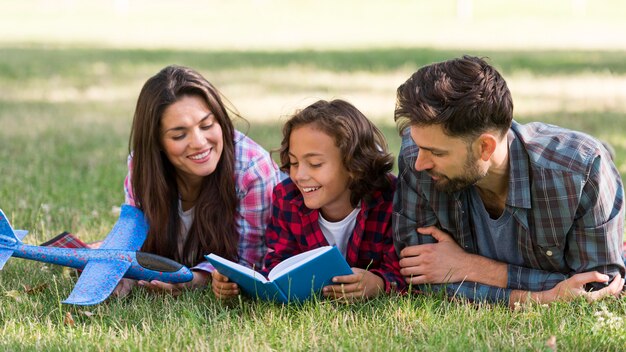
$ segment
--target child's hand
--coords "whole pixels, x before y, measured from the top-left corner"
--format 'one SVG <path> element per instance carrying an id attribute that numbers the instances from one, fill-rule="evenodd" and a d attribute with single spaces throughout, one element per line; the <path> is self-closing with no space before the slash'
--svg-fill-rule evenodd
<path id="1" fill-rule="evenodd" d="M 238 285 L 229 281 L 228 277 L 221 275 L 216 269 L 212 273 L 212 290 L 216 297 L 220 299 L 227 299 L 235 296 L 239 294 Z"/>
<path id="2" fill-rule="evenodd" d="M 165 293 L 170 294 L 174 296 L 178 296 L 185 290 L 194 288 L 198 288 L 206 286 L 209 278 L 209 273 L 202 271 L 193 271 L 193 279 L 188 282 L 175 284 L 162 282 L 157 280 L 147 281 L 141 280 L 137 282 L 137 284 L 155 293 Z"/>
<path id="3" fill-rule="evenodd" d="M 333 285 L 330 285 L 323 288 L 323 293 L 325 297 L 351 299 L 365 299 L 375 297 L 383 291 L 384 287 L 384 282 L 382 278 L 375 274 L 363 269 L 357 268 L 352 268 L 354 274 L 342 276 L 337 276 L 333 278 Z"/>

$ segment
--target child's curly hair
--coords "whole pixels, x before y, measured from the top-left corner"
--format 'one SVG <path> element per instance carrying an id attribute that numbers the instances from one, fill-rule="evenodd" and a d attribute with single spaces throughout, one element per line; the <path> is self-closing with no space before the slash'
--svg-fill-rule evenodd
<path id="1" fill-rule="evenodd" d="M 351 176 L 348 187 L 351 192 L 351 205 L 356 206 L 360 200 L 369 197 L 375 190 L 384 190 L 391 186 L 391 182 L 387 174 L 393 169 L 394 157 L 389 153 L 386 140 L 382 132 L 355 107 L 344 100 L 337 99 L 330 101 L 320 100 L 295 113 L 283 126 L 283 139 L 279 150 L 281 165 L 281 170 L 288 173 L 290 165 L 289 160 L 289 141 L 291 133 L 295 128 L 305 125 L 311 125 L 333 138 L 343 158 L 342 163 Z"/>

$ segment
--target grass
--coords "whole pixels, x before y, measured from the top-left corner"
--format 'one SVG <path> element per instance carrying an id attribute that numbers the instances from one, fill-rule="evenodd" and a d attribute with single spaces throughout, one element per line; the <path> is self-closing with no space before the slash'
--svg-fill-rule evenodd
<path id="1" fill-rule="evenodd" d="M 571 0 L 509 2 L 506 9 L 493 0 L 474 0 L 474 32 L 453 17 L 455 1 L 426 2 L 398 1 L 388 5 L 361 6 L 352 2 L 301 2 L 312 18 L 323 18 L 332 25 L 320 26 L 318 21 L 300 21 L 285 0 L 247 2 L 238 0 L 221 4 L 218 11 L 192 11 L 207 2 L 186 1 L 182 6 L 185 16 L 170 18 L 168 32 L 155 30 L 172 8 L 161 2 L 129 1 L 129 8 L 114 13 L 111 2 L 95 1 L 86 6 L 79 2 L 48 3 L 25 0 L 4 8 L 0 18 L 0 205 L 16 227 L 31 230 L 26 242 L 39 243 L 67 229 L 87 241 L 104 238 L 118 217 L 112 209 L 122 203 L 129 128 L 137 95 L 144 81 L 168 63 L 193 66 L 221 89 L 248 121 L 237 125 L 269 150 L 277 148 L 281 140 L 280 127 L 287 115 L 317 99 L 344 98 L 354 103 L 384 131 L 394 155 L 399 149 L 399 139 L 392 121 L 395 90 L 419 66 L 466 53 L 489 57 L 507 80 L 514 96 L 516 119 L 523 122 L 540 120 L 587 132 L 612 143 L 617 152 L 616 164 L 624 178 L 626 169 L 626 44 L 613 33 L 623 33 L 623 3 L 613 0 L 589 3 L 584 22 L 567 22 L 582 15 L 570 12 Z M 0 349 L 7 350 L 416 350 L 554 350 L 622 350 L 626 342 L 626 300 L 607 300 L 590 305 L 581 301 L 544 306 L 530 305 L 513 311 L 500 306 L 470 304 L 435 296 L 391 296 L 351 305 L 324 301 L 289 307 L 244 299 L 226 303 L 216 301 L 209 291 L 188 292 L 179 297 L 153 296 L 139 289 L 126 299 L 113 299 L 93 307 L 66 306 L 58 303 L 70 294 L 76 279 L 70 270 L 13 258 L 0 273 Z M 487 37 L 497 43 L 511 43 L 497 49 L 475 40 Z M 524 30 L 523 36 L 510 30 L 513 17 Z M 592 49 L 563 49 L 562 44 L 585 44 Z M 554 27 L 536 23 L 535 19 L 549 17 Z M 119 21 L 115 28 L 104 26 L 109 21 Z M 263 9 L 274 16 L 257 16 Z M 98 12 L 98 19 L 84 14 Z M 259 32 L 257 18 L 265 26 Z M 139 9 L 148 15 L 139 19 Z"/>
<path id="2" fill-rule="evenodd" d="M 463 52 L 408 49 L 343 52 L 317 52 L 317 60 L 299 52 L 259 52 L 235 53 L 158 50 L 68 49 L 39 47 L 28 49 L 5 47 L 0 65 L 0 138 L 0 155 L 5 164 L 0 195 L 6 210 L 16 212 L 15 222 L 33 230 L 33 221 L 41 215 L 40 206 L 45 203 L 53 216 L 47 225 L 49 231 L 69 229 L 83 236 L 102 237 L 112 219 L 109 209 L 122 202 L 121 181 L 124 176 L 128 134 L 135 98 L 144 80 L 165 65 L 174 62 L 195 67 L 212 80 L 236 105 L 250 123 L 241 127 L 268 149 L 275 149 L 280 144 L 280 124 L 289 113 L 314 99 L 347 98 L 379 124 L 388 138 L 391 152 L 399 151 L 399 141 L 392 119 L 394 89 L 418 66 Z M 522 121 L 541 120 L 581 130 L 611 142 L 618 152 L 617 164 L 622 174 L 626 174 L 626 109 L 618 104 L 612 111 L 602 106 L 626 94 L 617 90 L 603 100 L 592 101 L 554 92 L 550 83 L 564 79 L 559 76 L 544 84 L 547 100 L 557 105 L 516 117 Z M 625 61 L 614 58 L 619 53 L 551 52 L 492 52 L 486 52 L 512 82 L 525 81 L 527 75 L 545 80 L 544 67 L 556 66 L 571 68 L 560 73 L 568 79 L 583 77 L 577 86 L 581 87 L 589 75 L 602 75 L 610 66 L 616 73 L 612 78 L 620 83 Z M 518 103 L 540 108 L 544 98 L 529 94 L 514 95 L 517 110 L 526 108 Z M 274 83 L 287 78 L 279 76 L 278 65 L 286 65 L 291 85 Z M 596 57 L 596 64 L 579 68 L 579 57 Z M 567 107 L 575 102 L 588 111 L 567 112 Z M 234 68 L 232 61 L 251 63 Z M 381 63 L 376 67 L 361 62 L 368 61 Z M 358 69 L 344 70 L 352 62 Z M 533 85 L 534 90 L 542 90 L 542 85 Z"/>
<path id="3" fill-rule="evenodd" d="M 0 195 L 1 205 L 16 227 L 31 230 L 27 243 L 38 243 L 66 229 L 89 241 L 105 237 L 117 217 L 112 208 L 123 203 L 122 181 L 126 171 L 127 139 L 136 95 L 144 80 L 165 65 L 173 62 L 194 66 L 218 85 L 249 121 L 237 125 L 270 150 L 280 144 L 280 124 L 290 109 L 304 106 L 307 99 L 353 96 L 356 102 L 383 130 L 395 155 L 399 148 L 399 139 L 392 122 L 393 90 L 419 65 L 455 55 L 461 51 L 422 49 L 386 49 L 363 51 L 236 52 L 62 48 L 4 46 L 0 60 Z M 76 281 L 70 271 L 31 261 L 11 259 L 0 275 L 0 348 L 10 350 L 442 350 L 546 350 L 553 335 L 560 350 L 620 350 L 626 342 L 626 300 L 611 300 L 589 305 L 584 302 L 562 303 L 549 306 L 527 306 L 515 312 L 500 306 L 479 306 L 433 296 L 386 297 L 351 305 L 329 302 L 312 302 L 296 307 L 241 300 L 226 304 L 216 301 L 208 291 L 187 292 L 178 298 L 150 295 L 138 289 L 129 299 L 114 299 L 93 307 L 61 306 Z M 518 84 L 516 109 L 530 112 L 517 116 L 520 121 L 541 120 L 585 131 L 610 141 L 616 147 L 621 174 L 626 174 L 626 110 L 610 99 L 589 102 L 565 91 L 552 91 L 561 81 L 592 85 L 589 77 L 601 77 L 608 71 L 615 72 L 603 82 L 612 80 L 619 86 L 624 76 L 626 53 L 490 51 L 486 53 L 511 81 Z M 554 96 L 555 105 L 540 106 L 525 82 L 540 81 L 534 88 Z M 623 320 L 608 327 L 599 319 L 605 310 Z M 580 63 L 582 57 L 594 57 L 588 66 Z M 561 72 L 548 75 L 549 67 L 561 67 Z M 573 113 L 566 108 L 574 103 L 581 108 Z M 284 105 L 272 108 L 273 102 L 285 98 Z M 535 113 L 523 104 L 541 107 Z M 281 76 L 281 66 L 290 74 Z"/>
<path id="4" fill-rule="evenodd" d="M 0 278 L 0 287 L 6 290 L 7 283 L 14 287 L 35 282 L 48 286 L 38 292 L 25 293 L 20 289 L 2 298 L 0 345 L 5 350 L 320 350 L 519 350 L 548 350 L 545 344 L 554 335 L 560 350 L 619 350 L 626 341 L 625 327 L 605 327 L 596 315 L 606 310 L 622 317 L 626 314 L 624 301 L 606 301 L 591 305 L 581 301 L 544 306 L 528 306 L 514 312 L 500 306 L 479 306 L 427 296 L 397 296 L 381 298 L 364 303 L 349 305 L 328 301 L 308 302 L 300 306 L 284 306 L 241 299 L 226 304 L 216 301 L 208 291 L 189 292 L 177 298 L 166 296 L 152 296 L 140 291 L 125 299 L 114 299 L 93 307 L 78 307 L 62 306 L 58 302 L 73 285 L 74 279 L 57 268 L 49 268 L 38 263 L 12 262 Z M 17 274 L 16 270 L 26 270 L 29 274 L 28 279 Z"/>

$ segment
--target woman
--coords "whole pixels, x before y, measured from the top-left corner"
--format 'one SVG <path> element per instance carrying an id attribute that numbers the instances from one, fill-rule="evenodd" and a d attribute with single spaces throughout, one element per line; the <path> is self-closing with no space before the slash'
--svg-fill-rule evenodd
<path id="1" fill-rule="evenodd" d="M 136 283 L 151 290 L 179 294 L 183 289 L 207 286 L 212 268 L 202 255 L 214 253 L 252 268 L 260 269 L 265 252 L 264 233 L 269 220 L 272 189 L 280 180 L 280 172 L 267 151 L 234 128 L 227 109 L 218 90 L 196 71 L 186 67 L 168 66 L 146 81 L 139 95 L 132 125 L 129 144 L 128 173 L 125 182 L 126 203 L 137 207 L 143 211 L 150 226 L 142 251 L 167 257 L 192 268 L 194 276 L 192 281 L 184 284 L 172 284 L 156 281 Z M 114 291 L 120 296 L 128 294 L 136 282 L 125 278 Z"/>

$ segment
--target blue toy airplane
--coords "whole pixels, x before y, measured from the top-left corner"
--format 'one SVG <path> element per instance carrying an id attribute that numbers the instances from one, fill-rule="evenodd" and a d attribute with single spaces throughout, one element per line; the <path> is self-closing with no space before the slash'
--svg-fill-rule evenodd
<path id="1" fill-rule="evenodd" d="M 83 270 L 71 294 L 63 303 L 81 305 L 90 305 L 97 304 L 105 300 L 113 291 L 123 277 L 139 280 L 156 280 L 172 283 L 178 283 L 190 281 L 193 277 L 192 272 L 186 267 L 172 260 L 156 255 L 138 251 L 147 237 L 148 225 L 142 212 L 138 209 L 129 205 L 123 205 L 119 219 L 109 234 L 98 249 L 83 249 L 34 246 L 23 244 L 22 240 L 28 231 L 13 229 L 5 215 L 0 208 L 0 271 L 11 256 L 71 267 Z"/>

